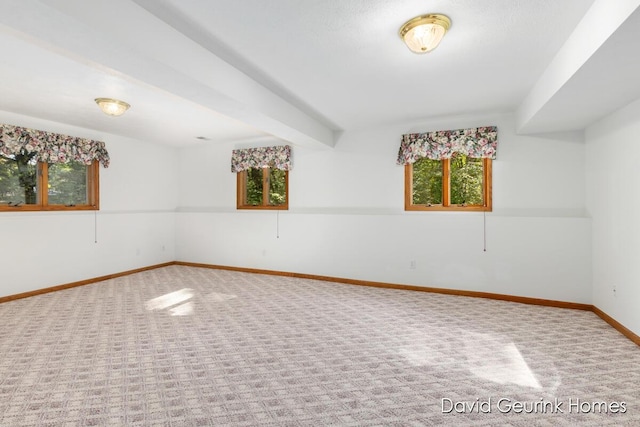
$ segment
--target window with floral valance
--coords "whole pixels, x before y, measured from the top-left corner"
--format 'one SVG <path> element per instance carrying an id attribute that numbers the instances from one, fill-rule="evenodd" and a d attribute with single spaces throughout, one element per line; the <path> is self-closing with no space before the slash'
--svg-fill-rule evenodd
<path id="1" fill-rule="evenodd" d="M 396 164 L 405 165 L 405 210 L 473 210 L 490 211 L 492 207 L 492 160 L 496 159 L 497 145 L 497 128 L 493 126 L 475 128 L 406 134 L 402 138 Z"/>
<path id="2" fill-rule="evenodd" d="M 97 210 L 99 206 L 99 163 L 108 168 L 110 160 L 104 142 L 54 133 L 17 126 L 0 124 L 0 211 L 75 210 Z"/>
<path id="3" fill-rule="evenodd" d="M 288 209 L 288 176 L 292 166 L 290 145 L 280 146 L 261 147 L 232 150 L 231 171 L 237 174 L 237 209 L 269 209 L 284 210 Z"/>

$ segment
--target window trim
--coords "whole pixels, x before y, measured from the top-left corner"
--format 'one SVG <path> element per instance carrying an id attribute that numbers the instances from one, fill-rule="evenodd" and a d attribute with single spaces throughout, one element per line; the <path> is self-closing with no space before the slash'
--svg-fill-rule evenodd
<path id="1" fill-rule="evenodd" d="M 285 203 L 278 205 L 269 205 L 269 200 L 268 196 L 269 192 L 269 171 L 273 168 L 267 167 L 265 168 L 261 168 L 263 171 L 263 178 L 262 182 L 263 186 L 263 198 L 262 205 L 250 205 L 246 203 L 247 193 L 246 185 L 247 177 L 247 170 L 237 172 L 237 209 L 256 210 L 288 210 L 289 200 L 289 171 L 285 169 L 285 193 L 286 191 Z"/>
<path id="2" fill-rule="evenodd" d="M 430 206 L 413 204 L 413 163 L 405 164 L 405 190 L 404 195 L 405 211 L 481 211 L 488 212 L 492 211 L 492 160 L 489 158 L 483 158 L 483 185 L 484 205 L 450 205 L 450 159 L 442 159 L 443 165 L 443 203 L 440 205 L 434 205 Z"/>
<path id="3" fill-rule="evenodd" d="M 10 206 L 6 204 L 0 204 L 0 212 L 41 211 L 84 211 L 99 210 L 99 161 L 95 160 L 89 165 L 87 165 L 87 175 L 88 183 L 87 187 L 88 193 L 88 204 L 70 206 L 58 204 L 52 205 L 48 205 L 48 191 L 43 191 L 48 185 L 48 163 L 38 161 L 37 166 L 37 172 L 38 192 L 37 197 L 38 203 L 34 204 L 23 204 L 19 206 Z"/>

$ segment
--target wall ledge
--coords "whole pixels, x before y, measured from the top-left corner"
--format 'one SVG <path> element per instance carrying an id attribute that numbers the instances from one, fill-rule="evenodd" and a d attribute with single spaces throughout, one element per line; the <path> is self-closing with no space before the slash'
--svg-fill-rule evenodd
<path id="1" fill-rule="evenodd" d="M 405 211 L 401 208 L 377 207 L 291 207 L 287 210 L 281 210 L 277 211 L 279 215 L 370 215 L 393 216 L 411 215 L 424 216 L 482 216 L 483 212 L 427 211 Z M 493 212 L 486 212 L 486 218 L 529 218 L 554 219 L 558 218 L 565 219 L 591 219 L 584 208 L 494 208 Z M 234 207 L 220 206 L 178 206 L 174 212 L 180 213 L 241 214 L 250 214 L 265 213 L 265 210 L 238 210 Z"/>

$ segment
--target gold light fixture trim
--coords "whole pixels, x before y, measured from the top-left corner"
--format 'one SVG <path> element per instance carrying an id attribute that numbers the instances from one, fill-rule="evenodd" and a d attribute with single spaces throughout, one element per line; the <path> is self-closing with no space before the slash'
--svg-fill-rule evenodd
<path id="1" fill-rule="evenodd" d="M 112 116 L 120 116 L 130 108 L 130 104 L 116 99 L 108 98 L 96 98 L 95 101 L 102 111 L 106 114 Z"/>
<path id="2" fill-rule="evenodd" d="M 438 46 L 445 34 L 451 26 L 451 21 L 447 16 L 439 14 L 428 14 L 413 18 L 405 23 L 400 29 L 399 34 L 408 47 L 412 52 L 421 54 L 430 52 Z"/>

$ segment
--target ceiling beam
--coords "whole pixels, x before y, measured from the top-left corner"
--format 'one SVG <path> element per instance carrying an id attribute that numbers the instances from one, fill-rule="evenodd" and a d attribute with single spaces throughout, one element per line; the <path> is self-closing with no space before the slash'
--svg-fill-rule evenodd
<path id="1" fill-rule="evenodd" d="M 622 67 L 610 61 L 624 61 L 624 56 L 618 55 L 619 42 L 636 44 L 635 31 L 620 31 L 633 27 L 638 19 L 629 19 L 634 15 L 639 16 L 640 0 L 596 0 L 535 84 L 518 108 L 516 116 L 518 133 L 554 132 L 581 129 L 593 121 L 623 106 L 626 98 L 623 94 L 612 94 L 602 97 L 595 93 L 594 82 L 603 82 L 603 88 L 612 86 L 612 76 L 602 75 L 603 70 L 610 68 L 628 70 L 628 67 Z M 616 43 L 606 43 L 618 33 Z M 636 63 L 630 62 L 628 66 L 637 67 Z M 583 98 L 588 104 L 579 102 Z M 575 110 L 567 112 L 567 108 Z"/>
<path id="2" fill-rule="evenodd" d="M 302 111 L 194 41 L 170 26 L 131 0 L 93 0 L 89 2 L 82 0 L 23 0 L 3 7 L 0 24 L 41 47 L 142 85 L 151 86 L 192 102 L 227 117 L 238 121 L 293 144 L 316 147 L 331 147 L 335 145 L 334 130 Z"/>

